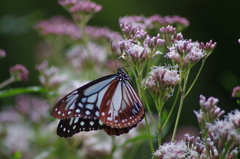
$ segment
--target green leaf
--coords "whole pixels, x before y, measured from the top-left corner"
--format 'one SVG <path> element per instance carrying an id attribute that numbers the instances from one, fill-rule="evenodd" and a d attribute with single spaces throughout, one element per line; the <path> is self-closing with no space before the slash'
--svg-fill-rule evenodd
<path id="1" fill-rule="evenodd" d="M 137 142 L 138 141 L 142 141 L 148 139 L 148 135 L 146 134 L 142 135 L 140 135 L 134 138 L 127 140 L 123 145 L 123 146 L 129 143 Z M 153 138 L 153 137 L 152 136 L 152 138 Z"/>
<path id="2" fill-rule="evenodd" d="M 33 87 L 17 88 L 13 88 L 6 90 L 0 91 L 0 98 L 8 97 L 10 96 L 14 96 L 19 94 L 30 93 L 40 93 L 49 94 L 49 92 L 45 89 L 43 87 L 35 86 L 31 86 Z"/>
<path id="3" fill-rule="evenodd" d="M 19 151 L 17 151 L 13 153 L 13 157 L 14 159 L 18 159 L 22 158 L 22 153 Z"/>
<path id="4" fill-rule="evenodd" d="M 239 104 L 240 106 L 240 100 L 237 100 L 237 104 Z"/>

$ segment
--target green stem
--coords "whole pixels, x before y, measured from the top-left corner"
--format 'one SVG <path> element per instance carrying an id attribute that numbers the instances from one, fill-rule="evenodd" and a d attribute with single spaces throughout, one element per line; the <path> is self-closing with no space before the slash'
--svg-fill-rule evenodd
<path id="1" fill-rule="evenodd" d="M 158 112 L 158 123 L 157 127 L 158 139 L 158 145 L 161 145 L 161 141 L 162 135 L 161 137 L 162 133 L 162 127 L 161 129 L 162 125 L 161 122 L 162 122 L 161 118 L 162 119 L 161 115 L 162 113 L 162 109 L 164 104 L 165 103 L 160 100 L 164 98 L 159 97 L 158 99 L 156 95 L 155 97 L 153 98 L 158 100 L 154 100 L 155 102 L 156 107 Z"/>
<path id="2" fill-rule="evenodd" d="M 185 74 L 184 71 L 180 71 L 182 72 L 182 76 L 179 76 L 182 78 L 179 84 L 179 89 L 181 93 L 181 97 L 179 107 L 177 116 L 175 124 L 172 138 L 171 142 L 173 142 L 175 138 L 177 129 L 178 127 L 178 125 L 181 113 L 183 104 L 185 97 L 185 92 L 188 79 L 189 73 L 190 73 L 190 69 L 186 70 Z M 182 85 L 182 79 L 184 79 L 183 83 L 183 87 L 182 87 L 181 83 Z"/>
<path id="3" fill-rule="evenodd" d="M 193 87 L 197 80 L 201 72 L 205 62 L 204 58 L 202 62 L 202 63 L 196 76 L 194 80 L 186 93 L 185 96 L 186 97 L 189 93 Z"/>
<path id="4" fill-rule="evenodd" d="M 12 77 L 10 77 L 10 78 L 6 80 L 1 83 L 0 84 L 0 89 L 8 85 L 13 82 L 14 82 L 14 78 Z"/>
<path id="5" fill-rule="evenodd" d="M 115 137 L 116 136 L 112 136 L 112 148 L 111 153 L 109 157 L 109 159 L 112 159 L 114 155 L 115 150 L 116 150 Z"/>
<path id="6" fill-rule="evenodd" d="M 148 112 L 153 123 L 157 130 L 157 124 L 153 116 L 153 114 L 147 101 L 146 96 L 145 97 L 143 93 L 144 91 L 144 90 L 141 86 L 142 89 L 140 91 L 141 95 L 140 93 L 140 98 L 143 99 L 144 105 L 146 107 L 147 107 Z M 149 67 L 147 67 L 147 71 L 145 72 L 149 72 Z M 142 77 L 142 73 L 141 71 L 141 75 Z M 145 83 L 142 84 L 145 85 Z M 148 66 L 148 63 L 147 64 Z"/>
<path id="7" fill-rule="evenodd" d="M 144 102 L 145 105 L 143 106 L 147 107 L 147 110 L 154 125 L 157 130 L 157 124 L 153 116 L 153 113 L 152 113 L 149 105 L 148 102 Z M 145 96 L 141 96 L 141 99 L 143 99 L 143 101 L 146 101 Z"/>
<path id="8" fill-rule="evenodd" d="M 140 84 L 141 84 L 142 78 L 142 73 L 144 66 L 144 65 L 139 66 L 141 67 L 136 67 L 136 73 L 134 70 L 134 76 L 137 77 L 137 82 L 136 80 L 139 96 L 140 94 L 140 99 L 144 99 L 144 102 L 147 107 L 149 113 L 152 121 L 154 121 L 155 126 L 156 124 L 155 122 L 149 106 L 147 101 L 144 95 L 143 94 L 144 90 L 142 89 L 140 88 L 142 88 Z M 148 138 L 150 146 L 152 153 L 154 153 L 154 148 L 152 140 L 152 138 L 149 127 L 148 122 L 146 117 L 145 116 L 145 121 L 147 130 Z"/>
<path id="9" fill-rule="evenodd" d="M 177 94 L 175 98 L 174 102 L 170 111 L 168 114 L 167 118 L 166 119 L 163 125 L 162 126 L 161 130 L 163 130 L 167 124 L 169 120 L 169 118 L 171 117 L 171 115 L 176 105 L 179 94 L 179 90 L 177 91 Z M 179 89 L 179 88 L 178 88 Z"/>
<path id="10" fill-rule="evenodd" d="M 204 135 L 203 136 L 205 137 L 203 137 L 206 150 L 206 156 L 209 157 L 210 157 L 210 149 L 207 143 L 208 134 L 207 131 L 206 126 L 204 129 Z"/>
<path id="11" fill-rule="evenodd" d="M 150 146 L 151 152 L 154 153 L 154 149 L 152 141 L 151 132 L 150 134 L 148 122 L 146 116 L 144 117 L 145 121 L 147 130 L 148 138 Z"/>

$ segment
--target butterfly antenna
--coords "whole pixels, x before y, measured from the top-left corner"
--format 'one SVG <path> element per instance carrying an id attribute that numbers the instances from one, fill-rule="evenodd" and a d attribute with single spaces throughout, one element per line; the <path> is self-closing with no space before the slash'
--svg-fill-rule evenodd
<path id="1" fill-rule="evenodd" d="M 111 41 L 110 45 L 111 43 L 111 47 L 112 55 L 114 61 L 115 67 L 118 68 L 116 63 L 116 59 L 117 59 L 116 53 L 114 53 L 113 48 L 113 41 Z"/>

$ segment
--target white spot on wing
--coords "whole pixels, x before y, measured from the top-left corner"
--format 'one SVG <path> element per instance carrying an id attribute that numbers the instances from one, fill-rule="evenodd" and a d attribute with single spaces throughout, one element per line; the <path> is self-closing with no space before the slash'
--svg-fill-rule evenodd
<path id="1" fill-rule="evenodd" d="M 92 103 L 94 103 L 96 100 L 98 94 L 96 93 L 88 97 L 87 102 Z"/>
<path id="2" fill-rule="evenodd" d="M 99 116 L 99 111 L 96 111 L 95 114 L 98 118 Z"/>
<path id="3" fill-rule="evenodd" d="M 82 103 L 78 103 L 78 106 L 81 108 L 83 108 L 83 104 Z"/>
<path id="4" fill-rule="evenodd" d="M 87 104 L 85 107 L 88 109 L 92 110 L 93 108 L 93 104 Z"/>
<path id="5" fill-rule="evenodd" d="M 74 118 L 71 118 L 69 124 L 70 125 L 72 125 Z"/>
<path id="6" fill-rule="evenodd" d="M 80 123 L 81 127 L 82 126 L 85 124 L 82 120 Z"/>
<path id="7" fill-rule="evenodd" d="M 81 99 L 81 102 L 84 103 L 86 102 L 87 98 L 85 97 Z"/>
<path id="8" fill-rule="evenodd" d="M 74 121 L 74 123 L 77 123 L 79 119 L 77 116 Z M 74 119 L 73 117 L 72 119 Z"/>
<path id="9" fill-rule="evenodd" d="M 99 121 L 99 124 L 102 125 L 103 125 L 103 123 L 100 119 Z"/>

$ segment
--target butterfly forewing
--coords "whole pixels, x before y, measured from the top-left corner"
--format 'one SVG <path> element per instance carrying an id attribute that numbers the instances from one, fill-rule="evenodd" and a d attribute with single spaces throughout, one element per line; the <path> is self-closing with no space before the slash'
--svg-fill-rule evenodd
<path id="1" fill-rule="evenodd" d="M 122 81 L 114 80 L 110 85 L 108 89 L 105 94 L 100 107 L 100 120 L 105 124 L 108 126 L 116 128 L 122 128 L 131 127 L 141 121 L 144 115 L 144 109 L 142 104 L 138 96 L 135 92 L 133 88 L 131 86 L 128 81 Z"/>
<path id="2" fill-rule="evenodd" d="M 116 78 L 116 75 L 110 75 L 98 79 L 87 84 L 71 92 L 57 102 L 52 111 L 51 115 L 56 118 L 61 119 L 69 119 L 74 117 L 78 117 L 88 119 L 98 119 L 99 117 L 99 110 L 101 103 L 102 99 L 110 84 L 113 79 Z"/>

